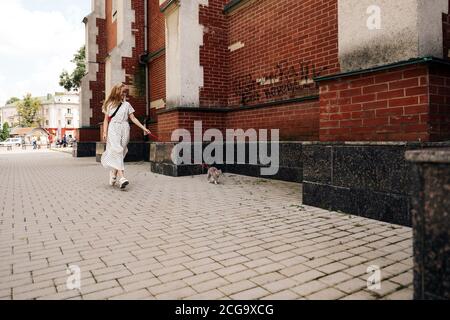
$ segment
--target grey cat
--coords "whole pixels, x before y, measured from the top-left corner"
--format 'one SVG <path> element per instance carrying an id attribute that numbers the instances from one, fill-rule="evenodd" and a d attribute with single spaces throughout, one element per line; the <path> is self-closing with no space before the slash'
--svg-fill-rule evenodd
<path id="1" fill-rule="evenodd" d="M 210 169 L 209 167 L 207 179 L 209 183 L 219 184 L 219 180 L 223 173 L 221 172 L 223 171 L 216 169 L 218 168 L 212 167 Z"/>

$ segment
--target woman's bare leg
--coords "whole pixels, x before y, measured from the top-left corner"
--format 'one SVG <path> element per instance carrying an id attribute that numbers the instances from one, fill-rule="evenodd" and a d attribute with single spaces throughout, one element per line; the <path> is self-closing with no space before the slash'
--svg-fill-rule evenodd
<path id="1" fill-rule="evenodd" d="M 124 177 L 124 171 L 120 170 L 118 170 L 117 172 L 117 176 L 120 180 L 121 179 Z"/>

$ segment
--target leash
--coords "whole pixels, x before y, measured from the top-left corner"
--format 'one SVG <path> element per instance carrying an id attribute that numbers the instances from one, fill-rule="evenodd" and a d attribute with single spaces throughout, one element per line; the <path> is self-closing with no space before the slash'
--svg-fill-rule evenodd
<path id="1" fill-rule="evenodd" d="M 149 134 L 144 134 L 154 138 L 155 140 L 159 141 L 159 138 L 158 137 L 154 135 L 150 132 Z"/>

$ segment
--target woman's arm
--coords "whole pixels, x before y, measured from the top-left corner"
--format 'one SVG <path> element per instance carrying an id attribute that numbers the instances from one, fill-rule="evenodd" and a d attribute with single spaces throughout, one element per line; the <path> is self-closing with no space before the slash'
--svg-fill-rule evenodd
<path id="1" fill-rule="evenodd" d="M 149 130 L 142 125 L 139 120 L 135 117 L 134 113 L 133 113 L 129 116 L 131 120 L 136 126 L 137 126 L 143 130 L 146 134 L 149 134 L 150 132 L 150 130 Z"/>
<path id="2" fill-rule="evenodd" d="M 105 142 L 107 139 L 108 132 L 109 120 L 109 116 L 107 112 L 105 115 L 105 116 L 103 124 L 103 138 Z"/>

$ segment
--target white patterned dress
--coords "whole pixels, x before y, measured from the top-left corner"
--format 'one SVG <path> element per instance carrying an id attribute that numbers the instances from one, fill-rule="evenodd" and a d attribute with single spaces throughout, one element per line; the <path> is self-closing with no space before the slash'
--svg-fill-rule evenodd
<path id="1" fill-rule="evenodd" d="M 127 102 L 123 102 L 123 103 L 116 115 L 109 123 L 106 150 L 102 155 L 101 162 L 104 168 L 110 170 L 124 170 L 124 159 L 128 152 L 127 146 L 130 138 L 130 134 L 129 115 L 135 112 L 132 106 Z M 108 111 L 109 117 L 113 115 L 117 108 L 113 108 Z"/>

